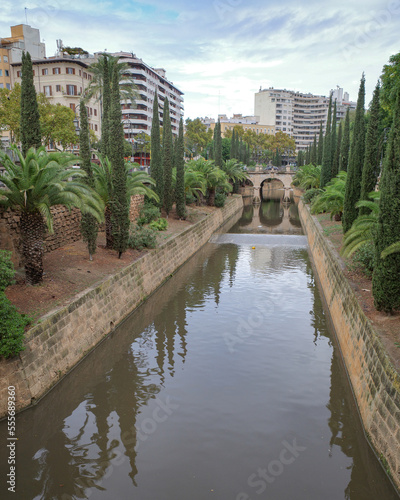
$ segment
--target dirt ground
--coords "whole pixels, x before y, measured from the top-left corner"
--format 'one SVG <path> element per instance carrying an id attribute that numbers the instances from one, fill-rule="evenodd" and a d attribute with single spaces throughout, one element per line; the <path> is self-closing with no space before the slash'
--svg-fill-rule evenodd
<path id="1" fill-rule="evenodd" d="M 345 274 L 356 295 L 365 314 L 369 319 L 380 336 L 393 363 L 397 370 L 400 370 L 400 311 L 396 311 L 392 314 L 377 311 L 374 306 L 374 302 L 372 292 L 372 279 L 368 277 L 359 269 L 355 268 L 350 259 L 341 258 L 345 265 Z M 331 221 L 330 214 L 321 214 L 317 216 L 325 235 L 332 243 L 337 252 L 340 253 L 343 237 L 341 222 Z"/>
<path id="2" fill-rule="evenodd" d="M 80 241 L 64 246 L 44 255 L 44 279 L 40 285 L 32 286 L 26 284 L 23 269 L 17 270 L 16 277 L 16 283 L 6 289 L 6 295 L 21 313 L 25 313 L 33 318 L 32 325 L 39 318 L 49 312 L 71 302 L 77 294 L 103 280 L 133 262 L 145 253 L 151 251 L 146 249 L 140 252 L 136 250 L 128 249 L 119 260 L 116 251 L 105 249 L 105 233 L 99 233 L 97 250 L 91 262 L 84 242 Z M 168 230 L 158 232 L 158 241 L 159 245 L 204 217 L 208 213 L 216 209 L 212 207 L 194 207 L 188 207 L 188 216 L 186 220 L 178 220 L 174 208 L 168 216 Z"/>

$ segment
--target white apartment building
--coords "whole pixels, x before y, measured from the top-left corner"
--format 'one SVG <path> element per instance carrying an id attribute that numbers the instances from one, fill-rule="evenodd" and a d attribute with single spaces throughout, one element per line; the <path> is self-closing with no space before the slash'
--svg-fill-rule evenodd
<path id="1" fill-rule="evenodd" d="M 176 136 L 178 135 L 180 118 L 183 117 L 183 92 L 176 87 L 173 83 L 166 78 L 166 71 L 161 68 L 153 68 L 149 66 L 134 54 L 126 52 L 119 52 L 111 55 L 119 57 L 121 62 L 129 64 L 129 73 L 132 77 L 132 81 L 136 85 L 139 96 L 135 103 L 127 102 L 122 102 L 122 109 L 125 138 L 133 142 L 137 136 L 143 132 L 149 136 L 151 133 L 154 100 L 156 92 L 158 93 L 160 123 L 162 127 L 164 101 L 167 96 L 169 102 L 172 132 Z"/>
<path id="2" fill-rule="evenodd" d="M 272 87 L 268 89 L 260 89 L 255 95 L 255 115 L 259 117 L 259 123 L 271 123 L 275 125 L 275 131 L 279 130 L 289 135 L 294 138 L 296 145 L 296 151 L 305 150 L 313 141 L 315 135 L 319 134 L 321 121 L 325 132 L 326 126 L 329 98 L 325 96 L 314 95 L 310 93 L 306 94 L 294 91 L 283 89 L 275 89 Z M 335 92 L 334 96 L 337 100 L 337 119 L 343 119 L 348 107 L 355 107 L 355 103 L 351 103 L 348 99 L 348 93 L 343 93 L 343 89 L 338 88 Z"/>

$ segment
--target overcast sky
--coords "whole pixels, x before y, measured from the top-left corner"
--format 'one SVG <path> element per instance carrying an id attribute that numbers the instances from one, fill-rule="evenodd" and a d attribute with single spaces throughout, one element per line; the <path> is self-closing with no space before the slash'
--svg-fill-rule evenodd
<path id="1" fill-rule="evenodd" d="M 334 1 L 316 0 L 299 1 L 285 0 L 145 0 L 141 2 L 105 0 L 52 0 L 41 2 L 4 0 L 2 4 L 0 23 L 0 36 L 9 37 L 11 25 L 26 23 L 40 29 L 41 37 L 46 44 L 47 56 L 53 56 L 56 50 L 56 39 L 61 38 L 65 46 L 79 46 L 92 53 L 104 50 L 111 52 L 122 50 L 134 53 L 150 66 L 166 68 L 168 78 L 185 93 L 185 117 L 210 116 L 216 118 L 218 113 L 250 115 L 254 113 L 254 92 L 271 86 L 325 95 L 338 85 L 350 93 L 351 100 L 356 100 L 362 71 L 366 74 L 367 104 L 371 98 L 374 86 L 390 56 L 400 51 L 400 0 L 338 0 Z"/>

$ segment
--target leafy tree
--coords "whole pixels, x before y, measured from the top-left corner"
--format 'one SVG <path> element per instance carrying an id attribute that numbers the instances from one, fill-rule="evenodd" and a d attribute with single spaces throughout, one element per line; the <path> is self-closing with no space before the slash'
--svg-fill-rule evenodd
<path id="1" fill-rule="evenodd" d="M 28 150 L 32 147 L 39 148 L 41 145 L 41 141 L 40 120 L 36 93 L 34 85 L 32 63 L 30 54 L 23 51 L 22 56 L 22 68 L 21 99 L 21 120 L 20 129 L 23 155 L 26 156 Z"/>
<path id="2" fill-rule="evenodd" d="M 319 194 L 313 201 L 311 207 L 312 213 L 330 212 L 331 218 L 335 218 L 336 221 L 340 221 L 342 216 L 345 191 L 345 188 L 347 173 L 342 171 L 326 185 L 322 193 Z"/>
<path id="3" fill-rule="evenodd" d="M 361 182 L 361 194 L 360 199 L 364 200 L 368 199 L 368 194 L 375 189 L 380 169 L 379 146 L 379 131 L 380 103 L 380 86 L 378 81 L 374 91 L 370 109 L 370 115 L 367 130 L 365 144 L 365 154 Z M 368 209 L 365 206 L 360 209 L 360 214 L 366 214 Z"/>
<path id="4" fill-rule="evenodd" d="M 244 181 L 247 179 L 247 175 L 243 167 L 243 163 L 239 162 L 235 159 L 231 159 L 226 162 L 222 168 L 223 171 L 227 174 L 228 178 L 232 185 L 236 183 Z"/>
<path id="5" fill-rule="evenodd" d="M 185 137 L 185 145 L 191 152 L 194 148 L 196 154 L 204 150 L 210 141 L 212 137 L 212 131 L 210 127 L 207 131 L 207 127 L 202 123 L 200 117 L 193 120 L 187 118 L 185 122 L 186 126 Z"/>
<path id="6" fill-rule="evenodd" d="M 387 148 L 385 156 L 380 184 L 380 206 L 377 229 L 375 240 L 375 265 L 373 273 L 373 292 L 375 307 L 379 310 L 389 312 L 400 307 L 400 253 L 389 254 L 384 260 L 381 256 L 383 250 L 400 240 L 400 89 L 399 89 Z"/>
<path id="7" fill-rule="evenodd" d="M 330 94 L 329 104 L 328 109 L 327 122 L 325 136 L 324 140 L 323 157 L 321 175 L 321 189 L 330 181 L 331 177 L 332 153 L 331 140 L 332 132 L 331 128 L 332 118 L 332 94 Z"/>
<path id="8" fill-rule="evenodd" d="M 80 167 L 86 172 L 86 177 L 84 180 L 89 187 L 93 189 L 95 188 L 93 171 L 91 165 L 91 156 L 89 136 L 89 129 L 87 111 L 84 101 L 81 98 L 80 103 Z M 98 224 L 96 219 L 92 214 L 88 213 L 82 215 L 81 224 L 81 231 L 84 243 L 86 241 L 89 254 L 89 259 L 92 260 L 92 256 L 96 253 L 97 246 Z"/>
<path id="9" fill-rule="evenodd" d="M 40 117 L 40 126 L 43 144 L 46 145 L 61 143 L 62 147 L 65 149 L 70 146 L 77 143 L 78 139 L 76 135 L 75 128 L 73 121 L 75 116 L 73 110 L 68 107 L 58 104 L 52 104 L 48 98 L 43 94 L 38 94 L 38 106 Z"/>
<path id="10" fill-rule="evenodd" d="M 129 221 L 129 205 L 127 197 L 127 178 L 124 160 L 124 137 L 121 113 L 119 90 L 119 73 L 117 65 L 114 65 L 112 84 L 110 115 L 110 138 L 112 138 L 110 145 L 110 158 L 112 169 L 112 181 L 113 185 L 111 207 L 111 214 L 113 241 L 113 247 L 118 253 L 119 259 L 127 248 L 128 244 L 130 219 Z"/>
<path id="11" fill-rule="evenodd" d="M 214 206 L 215 194 L 217 189 L 228 192 L 232 191 L 232 187 L 225 172 L 215 165 L 214 161 L 208 161 L 201 158 L 197 160 L 188 161 L 187 168 L 200 172 L 204 177 L 206 184 L 208 196 L 207 202 L 209 206 Z"/>
<path id="12" fill-rule="evenodd" d="M 155 181 L 156 185 L 156 192 L 160 201 L 160 206 L 162 206 L 164 197 L 164 180 L 160 141 L 160 125 L 158 101 L 158 97 L 156 93 L 153 105 L 153 114 L 151 134 L 151 156 L 150 167 L 151 175 Z"/>
<path id="13" fill-rule="evenodd" d="M 356 109 L 356 116 L 348 169 L 348 173 L 344 206 L 343 225 L 343 231 L 347 232 L 359 214 L 355 204 L 359 201 L 361 193 L 361 184 L 362 170 L 364 162 L 365 150 L 365 118 L 364 113 L 365 91 L 365 78 L 363 73 L 361 80 Z"/>
<path id="14" fill-rule="evenodd" d="M 322 165 L 323 157 L 324 136 L 323 133 L 323 125 L 321 120 L 320 126 L 319 137 L 318 141 L 317 158 L 317 165 Z"/>
<path id="15" fill-rule="evenodd" d="M 0 89 L 0 131 L 10 131 L 10 143 L 14 142 L 18 143 L 20 140 L 21 107 L 20 105 L 21 101 L 21 85 L 16 82 L 12 89 L 13 90 L 5 89 Z"/>
<path id="16" fill-rule="evenodd" d="M 163 119 L 163 151 L 162 160 L 164 176 L 164 200 L 163 205 L 167 215 L 168 216 L 173 204 L 172 182 L 173 154 L 173 149 L 172 134 L 168 98 L 165 98 L 164 102 Z"/>
<path id="17" fill-rule="evenodd" d="M 219 167 L 221 167 L 223 162 L 222 149 L 222 145 L 221 130 L 220 121 L 218 118 L 218 121 L 214 130 L 214 151 L 215 165 Z"/>
<path id="18" fill-rule="evenodd" d="M 313 143 L 311 147 L 310 158 L 310 163 L 317 165 L 317 139 L 315 134 L 314 138 Z"/>
<path id="19" fill-rule="evenodd" d="M 390 119 L 392 119 L 397 97 L 400 87 L 400 53 L 392 55 L 389 59 L 389 64 L 384 65 L 381 77 L 382 86 L 381 89 L 381 103 L 383 108 L 387 113 Z"/>
<path id="20" fill-rule="evenodd" d="M 102 219 L 104 208 L 99 197 L 82 181 L 86 174 L 83 170 L 67 168 L 76 162 L 76 156 L 63 153 L 47 153 L 44 147 L 37 149 L 31 148 L 25 158 L 15 145 L 12 149 L 19 159 L 19 163 L 15 163 L 4 152 L 0 151 L 0 158 L 5 169 L 2 181 L 6 187 L 0 194 L 0 205 L 6 208 L 14 208 L 20 211 L 20 227 L 25 268 L 26 282 L 33 285 L 41 282 L 43 275 L 43 240 L 46 227 L 51 234 L 53 230 L 53 221 L 50 207 L 61 204 L 70 207 L 77 207 L 84 213 L 92 213 L 100 223 Z"/>
<path id="21" fill-rule="evenodd" d="M 308 165 L 301 166 L 295 174 L 292 181 L 293 185 L 298 186 L 303 189 L 315 189 L 320 187 L 321 171 L 321 165 L 306 164 Z"/>
<path id="22" fill-rule="evenodd" d="M 111 89 L 109 67 L 108 62 L 108 58 L 104 57 L 102 60 L 102 65 L 101 69 L 103 73 L 102 76 L 102 124 L 101 151 L 103 155 L 110 156 L 110 119 L 111 97 Z M 111 183 L 111 179 L 109 179 L 109 183 Z M 105 245 L 109 248 L 109 245 Z"/>
<path id="23" fill-rule="evenodd" d="M 177 214 L 180 219 L 184 219 L 186 217 L 185 198 L 185 186 L 184 177 L 185 173 L 184 150 L 183 121 L 181 117 L 179 125 L 179 134 L 176 149 L 175 163 L 176 167 L 176 187 L 175 191 L 176 195 L 176 210 Z"/>
<path id="24" fill-rule="evenodd" d="M 347 171 L 350 151 L 350 108 L 347 108 L 343 133 L 341 144 L 339 163 L 339 170 Z"/>
<path id="25" fill-rule="evenodd" d="M 303 150 L 299 150 L 297 156 L 297 166 L 300 167 L 304 165 L 305 163 L 305 157 L 304 152 Z"/>
<path id="26" fill-rule="evenodd" d="M 332 171 L 332 176 L 335 177 L 339 172 L 339 167 L 340 155 L 342 136 L 342 123 L 340 122 L 337 136 L 336 145 L 335 151 L 333 152 Z"/>

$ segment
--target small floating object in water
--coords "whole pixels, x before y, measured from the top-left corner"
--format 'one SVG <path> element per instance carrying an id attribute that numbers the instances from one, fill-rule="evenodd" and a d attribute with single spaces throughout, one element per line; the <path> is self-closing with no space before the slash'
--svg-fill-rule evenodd
<path id="1" fill-rule="evenodd" d="M 255 246 L 253 246 L 252 249 L 255 249 Z"/>

